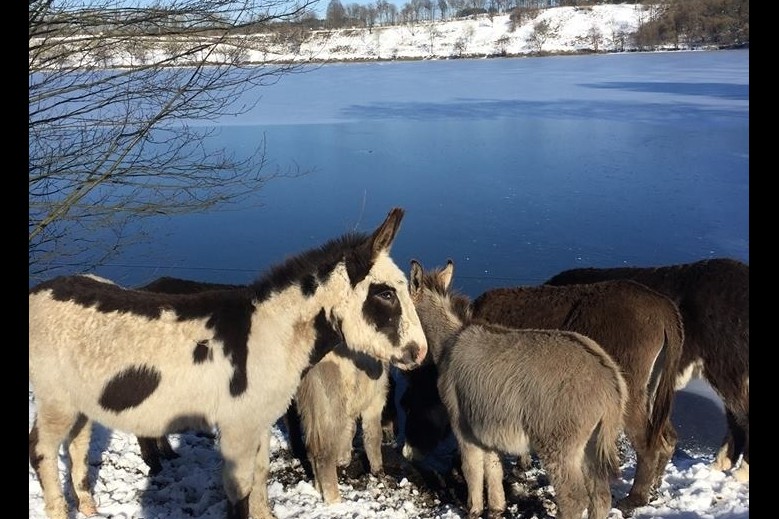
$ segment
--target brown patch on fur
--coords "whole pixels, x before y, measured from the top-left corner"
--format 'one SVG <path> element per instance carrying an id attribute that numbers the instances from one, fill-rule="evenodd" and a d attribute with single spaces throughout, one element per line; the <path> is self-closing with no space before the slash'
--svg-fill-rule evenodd
<path id="1" fill-rule="evenodd" d="M 213 360 L 213 353 L 209 346 L 209 340 L 200 340 L 196 345 L 193 351 L 193 362 L 196 364 L 200 364 L 206 361 L 206 360 L 211 361 Z"/>

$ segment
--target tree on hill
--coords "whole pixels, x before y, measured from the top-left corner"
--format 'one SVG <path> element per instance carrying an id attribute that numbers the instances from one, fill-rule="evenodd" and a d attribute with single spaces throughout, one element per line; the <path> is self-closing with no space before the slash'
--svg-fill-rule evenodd
<path id="1" fill-rule="evenodd" d="M 251 51 L 262 51 L 262 41 L 238 35 L 242 29 L 304 18 L 315 0 L 293 3 L 288 0 L 172 0 L 142 8 L 127 6 L 122 0 L 31 0 L 29 4 L 29 272 L 31 279 L 47 277 L 77 265 L 81 271 L 101 264 L 132 242 L 143 239 L 143 223 L 153 217 L 197 212 L 232 202 L 258 190 L 274 177 L 299 174 L 295 171 L 266 171 L 263 137 L 258 137 L 254 152 L 238 158 L 209 141 L 215 118 L 248 111 L 257 101 L 241 97 L 245 91 L 277 82 L 284 75 L 298 71 L 302 65 L 244 62 Z M 132 68 L 112 68 L 113 58 L 132 59 Z"/>
<path id="2" fill-rule="evenodd" d="M 327 27 L 332 28 L 339 28 L 343 26 L 347 17 L 346 10 L 343 5 L 339 0 L 330 0 L 326 10 L 326 17 Z"/>
<path id="3" fill-rule="evenodd" d="M 749 44 L 749 0 L 662 0 L 653 5 L 653 16 L 645 23 L 640 26 L 635 36 L 636 41 L 641 48 L 649 49 L 662 45 L 671 45 L 677 48 L 683 46 L 692 48 L 704 46 L 735 47 Z"/>

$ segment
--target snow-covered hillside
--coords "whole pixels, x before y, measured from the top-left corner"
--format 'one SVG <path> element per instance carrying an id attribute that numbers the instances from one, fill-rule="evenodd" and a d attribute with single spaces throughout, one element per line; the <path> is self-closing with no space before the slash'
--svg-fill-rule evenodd
<path id="1" fill-rule="evenodd" d="M 332 60 L 417 59 L 511 55 L 524 55 L 542 52 L 548 53 L 607 52 L 630 50 L 630 35 L 636 31 L 640 21 L 646 17 L 646 7 L 639 4 L 610 4 L 582 8 L 572 7 L 560 7 L 540 10 L 538 16 L 515 27 L 508 14 L 492 16 L 483 15 L 477 18 L 442 21 L 367 29 L 345 29 L 329 32 L 317 31 L 301 46 L 299 59 Z M 291 58 L 290 54 L 281 52 L 278 59 Z"/>
<path id="2" fill-rule="evenodd" d="M 538 10 L 537 14 L 518 23 L 512 21 L 509 14 L 475 16 L 471 18 L 377 27 L 328 30 L 274 32 L 215 37 L 215 47 L 205 45 L 200 52 L 183 52 L 195 46 L 189 36 L 152 36 L 112 39 L 103 35 L 65 37 L 54 45 L 54 38 L 49 38 L 43 51 L 36 52 L 36 67 L 48 68 L 153 66 L 158 63 L 167 66 L 186 66 L 206 62 L 217 64 L 254 64 L 421 59 L 440 59 L 594 52 L 615 52 L 636 50 L 631 37 L 640 25 L 648 20 L 651 7 L 641 4 L 608 4 L 588 7 L 558 7 Z M 31 47 L 39 43 L 33 37 L 30 41 Z M 203 43 L 202 34 L 196 42 Z M 51 48 L 51 56 L 46 55 Z"/>

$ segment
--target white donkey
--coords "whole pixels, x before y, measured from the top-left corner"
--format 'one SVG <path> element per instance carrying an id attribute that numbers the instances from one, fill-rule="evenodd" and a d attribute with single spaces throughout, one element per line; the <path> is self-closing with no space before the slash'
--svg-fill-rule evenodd
<path id="1" fill-rule="evenodd" d="M 395 207 L 373 234 L 349 233 L 283 262 L 243 290 L 210 291 L 196 294 L 165 294 L 127 289 L 84 276 L 60 277 L 33 287 L 29 293 L 29 374 L 37 405 L 37 416 L 30 435 L 30 459 L 43 488 L 46 513 L 52 519 L 67 519 L 68 511 L 58 474 L 58 448 L 67 443 L 79 512 L 89 516 L 97 511 L 87 484 L 87 454 L 92 421 L 143 437 L 157 437 L 186 428 L 218 428 L 224 461 L 223 480 L 228 501 L 228 518 L 273 519 L 267 495 L 270 429 L 288 407 L 304 371 L 342 341 L 348 347 L 404 369 L 416 368 L 427 354 L 427 342 L 409 294 L 406 276 L 388 255 L 405 211 Z"/>

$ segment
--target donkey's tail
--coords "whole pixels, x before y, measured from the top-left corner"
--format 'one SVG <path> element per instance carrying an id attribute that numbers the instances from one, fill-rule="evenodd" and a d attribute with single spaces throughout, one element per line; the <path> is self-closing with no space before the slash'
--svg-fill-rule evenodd
<path id="1" fill-rule="evenodd" d="M 674 316 L 670 316 L 664 328 L 664 344 L 652 370 L 649 392 L 649 406 L 650 424 L 647 439 L 647 448 L 654 450 L 662 437 L 665 424 L 670 418 L 674 398 L 676 390 L 676 381 L 682 350 L 684 338 L 682 319 L 677 308 Z"/>
<path id="2" fill-rule="evenodd" d="M 624 417 L 628 399 L 628 389 L 620 370 L 613 364 L 614 385 L 613 398 L 608 402 L 600 422 L 595 431 L 595 438 L 596 460 L 592 476 L 597 478 L 616 477 L 620 471 L 620 459 L 618 445 L 618 440 L 624 429 Z"/>

